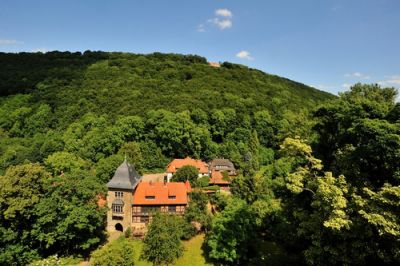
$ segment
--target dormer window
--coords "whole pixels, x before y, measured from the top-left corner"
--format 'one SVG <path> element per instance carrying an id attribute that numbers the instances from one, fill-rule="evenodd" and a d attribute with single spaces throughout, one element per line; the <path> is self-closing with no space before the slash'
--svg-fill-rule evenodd
<path id="1" fill-rule="evenodd" d="M 149 199 L 150 200 L 155 199 L 155 196 L 153 195 L 149 195 L 145 196 L 145 199 Z"/>
<path id="2" fill-rule="evenodd" d="M 118 191 L 116 192 L 115 193 L 115 198 L 123 198 L 123 192 Z"/>
<path id="3" fill-rule="evenodd" d="M 168 196 L 168 199 L 176 199 L 176 196 L 175 195 L 172 195 Z"/>

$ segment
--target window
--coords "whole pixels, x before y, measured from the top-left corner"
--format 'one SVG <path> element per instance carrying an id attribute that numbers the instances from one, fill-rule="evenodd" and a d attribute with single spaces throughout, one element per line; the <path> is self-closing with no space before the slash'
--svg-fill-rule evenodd
<path id="1" fill-rule="evenodd" d="M 117 204 L 112 204 L 112 211 L 115 213 L 123 213 L 123 205 Z"/>
<path id="2" fill-rule="evenodd" d="M 132 207 L 132 212 L 135 213 L 139 213 L 140 211 L 140 207 L 136 206 Z"/>
<path id="3" fill-rule="evenodd" d="M 155 199 L 155 196 L 145 196 L 145 199 Z"/>
<path id="4" fill-rule="evenodd" d="M 140 222 L 145 223 L 149 222 L 149 217 L 147 216 L 143 216 L 141 217 L 140 218 Z"/>
<path id="5" fill-rule="evenodd" d="M 133 216 L 132 219 L 133 217 L 132 221 L 135 223 L 139 223 L 140 221 L 140 217 L 138 216 Z"/>
<path id="6" fill-rule="evenodd" d="M 118 191 L 116 192 L 115 193 L 115 198 L 122 198 L 123 196 L 123 192 Z"/>
<path id="7" fill-rule="evenodd" d="M 141 207 L 142 213 L 152 213 L 158 211 L 160 211 L 160 207 L 156 206 L 143 206 Z"/>
<path id="8" fill-rule="evenodd" d="M 175 195 L 171 195 L 167 197 L 170 199 L 176 199 L 176 196 Z"/>
<path id="9" fill-rule="evenodd" d="M 176 206 L 168 206 L 168 212 L 173 213 L 177 212 L 176 211 Z"/>

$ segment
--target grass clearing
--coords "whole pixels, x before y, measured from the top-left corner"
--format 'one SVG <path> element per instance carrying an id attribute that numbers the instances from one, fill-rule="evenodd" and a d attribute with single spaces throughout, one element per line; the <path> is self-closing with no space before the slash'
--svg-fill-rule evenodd
<path id="1" fill-rule="evenodd" d="M 203 254 L 202 246 L 204 241 L 204 234 L 200 234 L 202 235 L 198 235 L 187 241 L 183 241 L 184 251 L 183 255 L 175 261 L 173 265 L 180 266 L 210 266 L 214 264 L 210 263 L 207 263 L 204 255 Z M 132 240 L 134 244 L 134 250 L 135 266 L 152 266 L 153 264 L 144 260 L 140 260 L 140 256 L 142 251 L 143 246 L 143 242 L 140 240 Z M 121 234 L 115 234 L 110 240 L 113 241 Z M 76 265 L 87 265 L 83 261 Z"/>

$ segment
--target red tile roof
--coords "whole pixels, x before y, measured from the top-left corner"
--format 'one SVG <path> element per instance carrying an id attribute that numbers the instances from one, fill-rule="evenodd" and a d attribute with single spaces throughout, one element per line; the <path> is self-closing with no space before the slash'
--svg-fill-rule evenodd
<path id="1" fill-rule="evenodd" d="M 184 166 L 189 165 L 196 167 L 201 174 L 208 174 L 209 172 L 208 164 L 200 160 L 196 160 L 188 157 L 184 159 L 175 159 L 167 165 L 167 172 L 170 173 L 176 173 L 176 171 L 180 168 Z"/>
<path id="2" fill-rule="evenodd" d="M 224 180 L 222 173 L 219 171 L 212 171 L 211 176 L 209 183 L 210 184 L 229 184 L 232 182 L 229 180 Z"/>
<path id="3" fill-rule="evenodd" d="M 133 198 L 133 204 L 136 205 L 183 205 L 188 203 L 188 196 L 187 194 L 191 188 L 186 184 L 182 182 L 170 182 L 166 183 L 162 182 L 140 182 L 137 187 L 134 193 Z"/>

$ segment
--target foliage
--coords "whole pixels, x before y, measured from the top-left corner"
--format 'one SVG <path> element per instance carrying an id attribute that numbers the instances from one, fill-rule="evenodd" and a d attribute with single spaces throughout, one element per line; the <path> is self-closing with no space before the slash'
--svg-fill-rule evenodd
<path id="1" fill-rule="evenodd" d="M 182 232 L 181 227 L 182 221 L 180 217 L 173 215 L 157 213 L 153 218 L 150 224 L 144 240 L 144 245 L 141 256 L 144 259 L 151 262 L 155 265 L 172 264 L 176 259 L 182 255 L 183 251 L 183 247 L 181 242 Z"/>
<path id="2" fill-rule="evenodd" d="M 190 203 L 188 208 L 186 208 L 184 217 L 187 222 L 191 224 L 192 222 L 198 223 L 201 225 L 201 229 L 205 231 L 209 230 L 210 226 L 211 217 L 207 210 L 208 198 L 206 194 L 200 191 L 194 191 L 190 193 Z"/>
<path id="3" fill-rule="evenodd" d="M 213 220 L 210 233 L 207 237 L 207 244 L 209 248 L 209 257 L 230 264 L 237 262 L 248 254 L 253 231 L 251 218 L 248 207 L 244 201 L 237 199 L 231 201 L 221 214 L 220 212 Z"/>
<path id="4" fill-rule="evenodd" d="M 103 227 L 105 210 L 99 210 L 97 203 L 97 194 L 104 191 L 86 171 L 73 171 L 61 176 L 52 176 L 42 167 L 37 164 L 28 164 L 8 168 L 4 176 L 0 176 L 0 210 L 4 215 L 0 218 L 1 250 L 0 262 L 7 262 L 12 265 L 17 264 L 25 264 L 42 256 L 46 256 L 54 254 L 66 255 L 75 254 L 85 254 L 97 246 L 102 241 L 104 236 L 102 231 Z"/>
<path id="5" fill-rule="evenodd" d="M 131 238 L 132 236 L 132 231 L 131 227 L 129 227 L 125 230 L 124 234 L 125 238 Z"/>
<path id="6" fill-rule="evenodd" d="M 209 67 L 205 58 L 199 56 L 155 53 L 146 55 L 87 51 L 83 54 L 65 52 L 0 54 L 0 184 L 0 264 L 23 265 L 42 258 L 58 261 L 53 256 L 86 255 L 102 243 L 105 213 L 96 203 L 98 195 L 104 193 L 105 186 L 126 155 L 139 171 L 153 171 L 164 168 L 170 159 L 189 156 L 207 161 L 217 157 L 229 158 L 238 169 L 239 175 L 233 179 L 230 197 L 217 193 L 211 199 L 216 214 L 212 219 L 207 211 L 205 194 L 192 193 L 191 202 L 183 218 L 157 215 L 145 240 L 144 257 L 157 264 L 173 262 L 182 252 L 180 240 L 194 235 L 193 221 L 201 224 L 207 233 L 206 252 L 216 263 L 250 265 L 272 265 L 278 256 L 285 264 L 334 265 L 399 265 L 399 223 L 400 142 L 399 105 L 395 88 L 382 88 L 378 85 L 357 84 L 337 98 L 298 83 L 243 66 L 225 62 L 218 68 Z M 198 173 L 193 171 L 180 179 L 209 190 L 207 178 L 198 179 Z"/>
<path id="7" fill-rule="evenodd" d="M 85 169 L 89 168 L 89 163 L 80 158 L 74 154 L 66 152 L 55 152 L 45 159 L 45 164 L 49 171 L 56 175 L 57 175 L 61 174 L 65 172 L 69 172 L 73 170 Z"/>
<path id="8" fill-rule="evenodd" d="M 109 265 L 110 266 L 131 266 L 135 265 L 134 255 L 135 253 L 135 247 L 132 241 L 124 237 L 120 237 L 104 247 L 92 253 L 92 261 L 90 265 L 97 266 Z"/>
<path id="9" fill-rule="evenodd" d="M 50 175 L 44 168 L 37 164 L 28 164 L 8 168 L 4 176 L 0 176 L 0 211 L 2 214 L 0 217 L 0 264 L 22 265 L 39 258 L 39 246 L 35 245 L 36 240 L 31 234 L 32 228 L 32 224 L 36 215 L 34 207 L 41 201 L 46 192 L 47 185 L 51 177 Z"/>
<path id="10" fill-rule="evenodd" d="M 56 255 L 52 255 L 54 256 L 48 256 L 50 257 L 41 260 L 35 261 L 29 264 L 29 266 L 66 266 L 75 265 L 79 263 L 82 259 L 78 258 L 66 257 L 59 257 Z"/>
<path id="11" fill-rule="evenodd" d="M 164 167 L 169 158 L 191 156 L 208 160 L 220 156 L 230 157 L 239 167 L 245 164 L 245 157 L 249 155 L 248 142 L 251 132 L 255 129 L 263 146 L 274 147 L 285 137 L 294 133 L 306 137 L 310 134 L 307 113 L 314 106 L 329 99 L 333 96 L 292 81 L 228 63 L 217 69 L 207 65 L 204 58 L 191 55 L 163 54 L 138 55 L 134 54 L 96 52 L 74 53 L 57 51 L 46 53 L 24 53 L 14 54 L 0 53 L 0 95 L 8 95 L 0 98 L 0 127 L 5 137 L 0 139 L 0 174 L 9 166 L 30 162 L 42 162 L 51 154 L 57 152 L 69 152 L 92 164 L 116 154 L 125 143 L 134 142 L 139 143 L 143 166 L 136 158 L 132 158 L 139 170 L 150 170 Z M 303 126 L 296 126 L 296 131 L 290 126 L 298 122 L 294 113 L 303 115 L 301 119 Z M 288 112 L 280 112 L 282 107 Z"/>
<path id="12" fill-rule="evenodd" d="M 190 165 L 186 165 L 178 169 L 174 175 L 173 176 L 173 181 L 178 182 L 184 182 L 189 181 L 192 185 L 197 184 L 197 180 L 198 178 L 199 172 L 196 167 Z"/>
<path id="13" fill-rule="evenodd" d="M 209 186 L 210 177 L 206 176 L 201 176 L 203 177 L 199 177 L 194 181 L 193 186 L 194 187 L 205 187 Z"/>
<path id="14" fill-rule="evenodd" d="M 377 188 L 388 182 L 394 185 L 398 185 L 400 180 L 397 178 L 400 168 L 399 158 L 400 140 L 400 128 L 394 117 L 386 119 L 394 114 L 395 107 L 396 91 L 392 88 L 382 88 L 378 85 L 370 85 L 356 84 L 351 90 L 340 95 L 340 98 L 316 110 L 314 114 L 318 121 L 314 128 L 319 134 L 319 139 L 315 146 L 317 153 L 323 160 L 327 168 L 337 174 L 342 173 L 355 185 L 371 184 Z"/>

